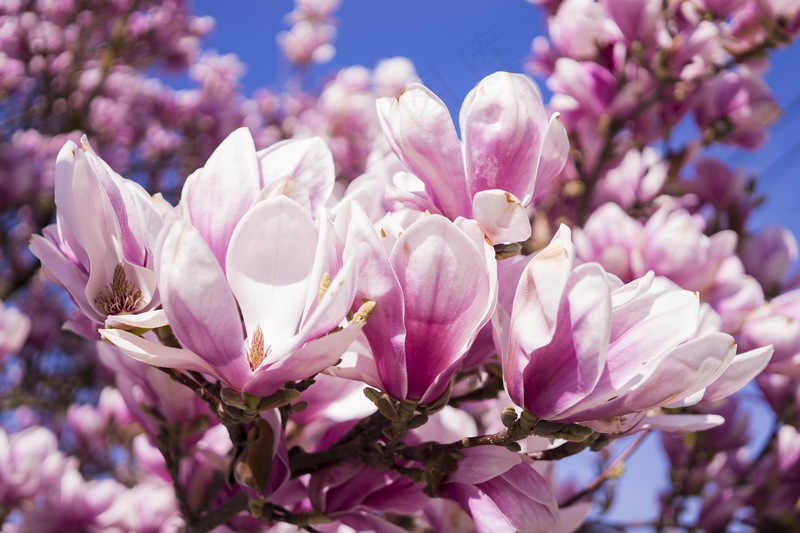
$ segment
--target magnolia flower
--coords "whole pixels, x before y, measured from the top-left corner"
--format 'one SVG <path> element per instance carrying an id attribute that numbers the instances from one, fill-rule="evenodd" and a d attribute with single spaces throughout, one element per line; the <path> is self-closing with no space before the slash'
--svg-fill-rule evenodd
<path id="1" fill-rule="evenodd" d="M 698 126 L 714 139 L 727 144 L 738 145 L 747 148 L 756 148 L 762 144 L 766 137 L 766 128 L 780 116 L 780 110 L 768 88 L 761 78 L 745 67 L 738 70 L 724 73 L 713 79 L 703 93 L 698 105 L 695 117 Z"/>
<path id="2" fill-rule="evenodd" d="M 623 432 L 642 419 L 643 413 L 662 406 L 682 406 L 727 396 L 745 384 L 765 366 L 772 352 L 771 346 L 737 355 L 733 337 L 723 333 L 701 331 L 699 296 L 650 273 L 627 284 L 607 273 L 596 263 L 574 266 L 574 250 L 568 229 L 562 226 L 550 245 L 534 256 L 522 272 L 510 316 L 507 350 L 503 348 L 504 377 L 508 393 L 514 402 L 541 418 L 570 422 L 592 422 L 591 427 L 604 432 Z M 650 427 L 664 420 L 649 420 Z"/>
<path id="3" fill-rule="evenodd" d="M 363 381 L 386 392 L 395 399 L 408 399 L 424 404 L 431 404 L 444 393 L 481 327 L 489 320 L 496 302 L 496 291 L 494 250 L 487 245 L 480 230 L 472 222 L 461 220 L 457 225 L 438 215 L 425 216 L 413 223 L 398 236 L 382 229 L 379 237 L 363 210 L 354 202 L 343 259 L 358 265 L 359 277 L 356 306 L 365 300 L 375 301 L 375 309 L 363 331 L 370 348 L 357 361 L 344 360 L 344 368 L 331 369 L 333 373 Z"/>
<path id="4" fill-rule="evenodd" d="M 132 357 L 156 366 L 199 371 L 217 377 L 228 387 L 256 397 L 270 395 L 286 382 L 309 377 L 335 363 L 362 327 L 364 322 L 352 323 L 338 330 L 354 299 L 356 284 L 355 260 L 346 261 L 337 272 L 327 220 L 316 226 L 307 210 L 289 198 L 279 196 L 257 203 L 238 221 L 225 248 L 225 272 L 218 263 L 218 258 L 198 229 L 183 220 L 174 220 L 164 229 L 157 254 L 157 265 L 164 312 L 175 336 L 184 348 L 169 347 L 126 331 L 108 329 L 100 332 L 103 337 Z"/>
<path id="5" fill-rule="evenodd" d="M 0 427 L 0 503 L 5 507 L 11 507 L 20 499 L 33 497 L 41 490 L 59 478 L 67 470 L 73 467 L 72 460 L 65 457 L 58 449 L 58 443 L 54 434 L 44 427 L 33 426 L 13 435 L 9 435 Z"/>
<path id="6" fill-rule="evenodd" d="M 165 202 L 150 197 L 141 186 L 116 174 L 92 151 L 85 136 L 80 147 L 69 141 L 58 154 L 55 174 L 55 201 L 57 208 L 57 223 L 44 228 L 43 236 L 33 235 L 29 249 L 42 261 L 42 269 L 51 281 L 65 288 L 81 312 L 92 321 L 102 324 L 110 317 L 150 311 L 159 305 L 151 246 L 163 223 L 164 213 L 169 209 Z"/>
<path id="7" fill-rule="evenodd" d="M 356 531 L 375 531 L 383 533 L 401 533 L 405 530 L 382 519 L 378 513 L 395 513 L 403 515 L 411 515 L 423 507 L 428 499 L 422 491 L 423 486 L 395 472 L 378 470 L 358 462 L 351 461 L 337 464 L 314 473 L 310 477 L 308 485 L 309 498 L 314 509 L 324 514 L 337 525 L 343 524 L 352 528 Z M 327 531 L 342 531 L 338 527 Z"/>
<path id="8" fill-rule="evenodd" d="M 547 482 L 531 465 L 524 462 L 519 454 L 514 454 L 502 449 L 489 446 L 462 450 L 466 457 L 459 460 L 457 470 L 446 477 L 441 488 L 442 496 L 457 501 L 472 518 L 478 533 L 502 533 L 550 531 L 559 523 L 558 504 Z"/>
<path id="9" fill-rule="evenodd" d="M 776 297 L 750 314 L 745 321 L 741 333 L 741 344 L 749 348 L 769 343 L 774 346 L 775 354 L 767 368 L 771 372 L 775 372 L 795 377 L 800 377 L 800 290 L 796 289 Z"/>
<path id="10" fill-rule="evenodd" d="M 440 99 L 423 85 L 412 83 L 396 98 L 382 98 L 377 101 L 378 113 L 384 133 L 392 149 L 409 171 L 422 181 L 425 190 L 406 192 L 405 202 L 420 209 L 443 215 L 452 220 L 460 216 L 476 220 L 493 244 L 522 241 L 530 237 L 530 225 L 524 207 L 560 173 L 565 164 L 569 148 L 566 130 L 555 115 L 548 120 L 539 92 L 533 83 L 523 75 L 498 72 L 483 79 L 466 97 L 458 117 L 464 145 L 459 140 L 448 110 Z"/>

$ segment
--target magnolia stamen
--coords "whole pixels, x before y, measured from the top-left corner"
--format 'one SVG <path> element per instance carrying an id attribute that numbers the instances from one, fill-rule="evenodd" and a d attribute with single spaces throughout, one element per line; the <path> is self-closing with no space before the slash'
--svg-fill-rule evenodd
<path id="1" fill-rule="evenodd" d="M 116 315 L 135 312 L 141 304 L 143 300 L 143 295 L 136 285 L 128 281 L 126 275 L 124 267 L 121 263 L 115 267 L 112 282 L 104 287 L 94 299 L 94 305 L 106 315 Z"/>
<path id="2" fill-rule="evenodd" d="M 250 348 L 246 348 L 246 355 L 251 371 L 255 371 L 269 354 L 271 351 L 271 346 L 265 346 L 265 341 L 261 327 L 257 325 L 253 333 Z"/>

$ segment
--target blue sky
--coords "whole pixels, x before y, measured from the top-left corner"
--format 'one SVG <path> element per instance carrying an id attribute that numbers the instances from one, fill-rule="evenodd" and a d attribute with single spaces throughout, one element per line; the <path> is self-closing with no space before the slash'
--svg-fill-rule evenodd
<path id="1" fill-rule="evenodd" d="M 338 12 L 339 34 L 335 42 L 337 53 L 332 62 L 317 69 L 321 76 L 351 64 L 373 67 L 379 59 L 401 55 L 413 60 L 423 81 L 446 102 L 452 113 L 457 113 L 464 95 L 483 77 L 497 70 L 522 71 L 522 60 L 528 53 L 531 40 L 544 30 L 539 9 L 522 0 L 404 0 L 398 3 L 379 0 L 344 0 Z M 766 78 L 781 106 L 786 107 L 783 117 L 773 126 L 770 141 L 758 152 L 722 150 L 723 158 L 730 165 L 741 166 L 751 172 L 767 172 L 761 177 L 759 190 L 770 198 L 751 223 L 755 228 L 778 222 L 800 235 L 800 185 L 800 49 L 799 45 L 777 52 Z M 276 33 L 287 28 L 282 19 L 293 7 L 292 0 L 199 0 L 194 3 L 197 14 L 213 16 L 217 28 L 204 45 L 221 53 L 236 53 L 249 69 L 242 83 L 247 94 L 260 86 L 278 90 L 291 75 L 290 67 L 280 57 L 275 41 Z M 666 464 L 657 452 L 657 436 L 649 436 L 644 449 L 634 455 L 622 484 L 624 491 L 613 518 L 647 518 L 655 511 L 654 482 L 665 479 Z"/>

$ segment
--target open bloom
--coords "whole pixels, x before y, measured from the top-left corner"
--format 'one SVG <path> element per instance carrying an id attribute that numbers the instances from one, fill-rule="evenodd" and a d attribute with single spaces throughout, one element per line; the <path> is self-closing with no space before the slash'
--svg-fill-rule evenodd
<path id="1" fill-rule="evenodd" d="M 594 262 L 574 266 L 574 250 L 568 229 L 562 226 L 550 245 L 534 256 L 522 273 L 510 317 L 508 348 L 504 362 L 504 378 L 511 399 L 541 418 L 570 422 L 594 422 L 591 427 L 603 431 L 617 432 L 627 430 L 636 418 L 626 416 L 663 406 L 690 405 L 703 399 L 718 399 L 734 392 L 762 370 L 772 353 L 771 346 L 736 356 L 736 347 L 731 335 L 700 330 L 701 318 L 698 296 L 650 273 L 625 285 Z"/>
<path id="2" fill-rule="evenodd" d="M 548 119 L 540 94 L 534 84 L 524 75 L 498 72 L 483 79 L 466 97 L 458 117 L 464 145 L 459 140 L 448 110 L 440 99 L 422 84 L 408 84 L 400 97 L 379 99 L 377 105 L 381 126 L 392 149 L 408 170 L 424 183 L 424 191 L 406 191 L 403 200 L 419 209 L 441 214 L 452 220 L 460 216 L 476 220 L 493 243 L 524 241 L 530 236 L 530 225 L 524 207 L 561 172 L 568 156 L 569 144 L 565 129 L 556 116 Z"/>
<path id="3" fill-rule="evenodd" d="M 216 255 L 199 231 L 184 220 L 175 220 L 166 227 L 160 241 L 157 264 L 164 311 L 175 336 L 184 348 L 171 348 L 122 330 L 102 330 L 102 336 L 136 359 L 158 366 L 199 371 L 216 377 L 229 387 L 257 397 L 269 395 L 286 382 L 309 377 L 335 363 L 356 335 L 362 324 L 353 324 L 334 332 L 349 311 L 356 289 L 354 261 L 347 262 L 337 270 L 326 219 L 317 227 L 307 210 L 289 198 L 279 196 L 259 202 L 243 216 L 234 229 L 227 244 L 225 270 L 218 264 Z M 333 277 L 325 292 L 319 290 L 326 273 Z"/>

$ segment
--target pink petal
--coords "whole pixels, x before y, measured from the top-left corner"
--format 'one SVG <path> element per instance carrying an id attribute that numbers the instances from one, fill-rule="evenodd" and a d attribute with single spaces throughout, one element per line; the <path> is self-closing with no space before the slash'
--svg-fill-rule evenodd
<path id="1" fill-rule="evenodd" d="M 531 199 L 536 177 L 536 169 L 539 156 L 538 148 L 541 146 L 548 120 L 540 94 L 531 80 L 524 75 L 498 72 L 483 79 L 469 94 L 462 107 L 459 118 L 464 144 L 467 181 L 471 195 L 483 190 L 500 189 L 511 193 L 518 198 Z"/>
<path id="2" fill-rule="evenodd" d="M 99 329 L 100 335 L 106 340 L 134 359 L 153 366 L 194 371 L 216 376 L 217 374 L 214 370 L 203 358 L 189 350 L 167 347 L 160 343 L 154 342 L 125 331 L 116 329 Z"/>
<path id="3" fill-rule="evenodd" d="M 637 429 L 642 430 L 658 430 L 673 433 L 682 433 L 698 431 L 704 431 L 723 424 L 725 420 L 722 416 L 714 414 L 672 414 L 670 415 L 663 415 L 649 416 L 643 419 Z"/>
<path id="4" fill-rule="evenodd" d="M 403 292 L 405 304 L 406 348 L 406 360 L 409 388 L 407 398 L 419 400 L 424 396 L 440 394 L 446 389 L 452 376 L 446 374 L 462 360 L 478 331 L 488 319 L 493 306 L 491 284 L 483 251 L 477 248 L 471 239 L 444 217 L 432 215 L 413 223 L 398 240 L 389 259 Z"/>
<path id="5" fill-rule="evenodd" d="M 715 380 L 735 356 L 735 345 L 731 336 L 720 333 L 711 333 L 685 343 L 672 350 L 661 362 L 648 380 L 622 398 L 620 408 L 628 412 L 641 412 L 689 396 L 702 389 Z"/>
<path id="6" fill-rule="evenodd" d="M 706 388 L 706 392 L 703 399 L 709 401 L 715 401 L 726 397 L 736 392 L 764 370 L 769 362 L 774 350 L 771 345 L 735 355 L 731 363 L 717 379 Z"/>
<path id="7" fill-rule="evenodd" d="M 252 377 L 243 388 L 243 392 L 259 397 L 267 396 L 271 394 L 288 381 L 298 381 L 312 376 L 334 365 L 354 340 L 363 326 L 363 323 L 348 326 L 343 329 L 308 342 L 301 348 L 290 354 L 286 354 L 283 359 L 272 364 L 264 364 L 256 370 Z"/>
<path id="8" fill-rule="evenodd" d="M 611 319 L 611 304 L 609 290 L 602 267 L 594 263 L 588 263 L 575 269 L 565 290 L 569 296 L 561 303 L 552 342 L 529 353 L 530 360 L 524 371 L 525 393 L 524 406 L 541 418 L 553 418 L 577 404 L 576 409 L 580 409 L 581 402 L 594 391 L 601 377 L 606 359 Z M 521 315 L 515 327 L 542 329 L 545 325 L 532 321 L 524 321 Z"/>
<path id="9" fill-rule="evenodd" d="M 364 328 L 364 332 L 369 342 L 385 392 L 396 398 L 405 398 L 407 391 L 407 382 L 405 348 L 406 331 L 404 312 L 404 295 L 394 271 L 374 229 L 366 214 L 360 206 L 354 202 L 344 255 L 344 261 L 354 260 L 358 263 L 359 283 L 354 309 L 359 307 L 363 301 L 370 300 L 376 302 L 375 310 Z"/>
<path id="10" fill-rule="evenodd" d="M 562 225 L 548 246 L 536 254 L 525 267 L 517 289 L 511 313 L 509 347 L 507 356 L 503 363 L 504 377 L 509 394 L 519 405 L 523 400 L 523 372 L 534 350 L 546 345 L 552 340 L 556 327 L 556 321 L 561 299 L 571 272 L 574 259 L 574 249 L 569 228 Z"/>
<path id="11" fill-rule="evenodd" d="M 355 297 L 358 284 L 358 273 L 356 269 L 355 259 L 351 259 L 343 266 L 332 280 L 327 290 L 311 314 L 304 322 L 297 336 L 304 340 L 317 337 L 327 333 L 338 325 L 346 316 L 350 310 Z"/>
<path id="12" fill-rule="evenodd" d="M 558 113 L 554 113 L 550 120 L 542 141 L 536 174 L 535 187 L 531 192 L 534 198 L 540 198 L 549 191 L 551 183 L 563 170 L 570 152 L 570 143 L 566 129 L 560 118 Z M 523 205 L 527 205 L 531 199 L 528 195 L 522 198 Z"/>
<path id="13" fill-rule="evenodd" d="M 48 234 L 47 227 L 43 232 L 46 236 L 32 235 L 29 246 L 30 250 L 42 262 L 42 269 L 49 280 L 67 289 L 70 295 L 83 314 L 95 322 L 102 323 L 106 317 L 96 310 L 92 304 L 86 297 L 84 290 L 89 276 L 79 268 L 76 264 L 71 261 L 47 238 Z"/>
<path id="14" fill-rule="evenodd" d="M 293 199 L 302 205 L 307 205 L 312 214 L 325 204 L 332 193 L 335 179 L 335 173 L 333 157 L 329 148 L 321 138 L 315 137 L 307 139 L 291 139 L 277 143 L 257 153 L 265 189 L 269 189 L 271 185 L 288 176 L 288 180 L 282 182 L 280 193 Z"/>
<path id="15" fill-rule="evenodd" d="M 89 277 L 84 288 L 85 299 L 91 305 L 96 297 L 111 280 L 115 267 L 122 262 L 122 254 L 118 240 L 119 228 L 110 203 L 100 185 L 96 174 L 82 149 L 70 142 L 65 145 L 58 154 L 55 173 L 55 201 L 58 209 L 59 229 L 73 252 L 88 271 Z"/>
<path id="16" fill-rule="evenodd" d="M 523 242 L 531 236 L 531 224 L 524 208 L 518 199 L 513 194 L 500 190 L 484 190 L 475 194 L 473 201 L 473 211 L 475 219 L 493 244 Z"/>
<path id="17" fill-rule="evenodd" d="M 279 196 L 259 203 L 244 215 L 231 236 L 229 252 L 227 258 L 227 275 L 230 286 L 241 310 L 247 332 L 252 333 L 259 324 L 268 345 L 278 345 L 292 339 L 297 333 L 306 303 L 310 281 L 309 277 L 314 266 L 318 235 L 317 229 L 308 212 L 288 197 Z"/>
<path id="18" fill-rule="evenodd" d="M 105 322 L 107 327 L 126 329 L 127 328 L 138 328 L 153 329 L 168 325 L 166 314 L 163 309 L 159 309 L 135 314 L 125 314 L 108 316 Z"/>
<path id="19" fill-rule="evenodd" d="M 224 270 L 226 253 L 231 235 L 240 219 L 247 211 L 261 188 L 259 166 L 253 139 L 247 128 L 239 128 L 229 135 L 212 154 L 204 167 L 190 176 L 185 183 L 182 194 L 182 200 L 187 206 L 192 223 L 206 239 L 219 264 Z"/>
<path id="20" fill-rule="evenodd" d="M 417 83 L 408 84 L 399 97 L 378 99 L 376 105 L 382 129 L 392 149 L 408 170 L 421 179 L 429 190 L 435 202 L 447 217 L 471 216 L 471 201 L 467 188 L 461 146 L 448 110 L 440 99 L 427 88 Z"/>
<path id="21" fill-rule="evenodd" d="M 468 513 L 472 519 L 477 533 L 518 533 L 511 525 L 491 497 L 474 486 L 457 483 L 445 484 L 442 488 L 442 496 L 455 501 Z"/>
<path id="22" fill-rule="evenodd" d="M 183 220 L 175 220 L 167 226 L 162 234 L 160 252 L 156 259 L 162 303 L 173 332 L 183 346 L 203 357 L 230 386 L 236 387 L 244 383 L 250 374 L 244 351 L 244 335 L 236 302 L 216 258 L 198 231 Z"/>
<path id="23" fill-rule="evenodd" d="M 471 485 L 485 482 L 506 472 L 522 462 L 521 455 L 514 453 L 510 453 L 502 447 L 488 446 L 463 449 L 465 457 L 459 460 L 457 470 L 447 476 L 447 482 L 460 483 Z"/>

